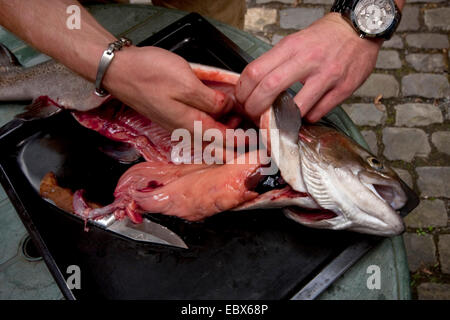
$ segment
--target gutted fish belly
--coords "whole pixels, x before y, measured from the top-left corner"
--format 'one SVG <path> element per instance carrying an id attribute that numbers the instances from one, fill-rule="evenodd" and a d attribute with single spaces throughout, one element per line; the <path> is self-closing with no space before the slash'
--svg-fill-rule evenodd
<path id="1" fill-rule="evenodd" d="M 299 133 L 299 155 L 279 157 L 281 144 L 276 135 L 276 124 L 272 110 L 268 110 L 260 117 L 259 126 L 263 129 L 272 129 L 264 141 L 279 169 L 278 173 L 267 176 L 262 173 L 265 166 L 257 161 L 250 164 L 238 164 L 227 161 L 223 164 L 174 164 L 171 155 L 174 145 L 170 138 L 171 134 L 155 123 L 109 97 L 100 98 L 94 94 L 94 85 L 54 61 L 46 62 L 31 68 L 24 69 L 4 46 L 0 45 L 0 101 L 37 99 L 42 96 L 63 108 L 73 110 L 73 115 L 81 125 L 96 131 L 112 140 L 127 144 L 117 154 L 131 160 L 136 154 L 128 153 L 130 146 L 147 161 L 132 166 L 120 179 L 115 191 L 115 202 L 99 209 L 83 200 L 83 191 L 67 194 L 67 190 L 60 190 L 67 200 L 72 197 L 74 212 L 90 220 L 112 213 L 119 219 L 127 216 L 135 223 L 142 221 L 142 214 L 148 212 L 174 215 L 187 220 L 200 220 L 222 211 L 262 208 L 283 208 L 287 216 L 297 222 L 310 227 L 352 231 L 389 236 L 401 233 L 405 229 L 402 220 L 398 213 L 403 207 L 412 208 L 410 199 L 417 196 L 405 189 L 405 185 L 392 169 L 346 136 L 332 128 L 321 125 L 303 125 Z M 234 88 L 239 78 L 239 74 L 217 68 L 195 64 L 191 64 L 193 71 L 205 84 L 230 96 L 235 103 L 233 112 L 242 117 L 233 120 L 234 126 L 241 122 L 245 113 L 234 97 Z M 254 151 L 243 154 L 234 154 L 234 160 L 251 156 Z M 107 152 L 113 156 L 115 151 L 110 148 Z"/>

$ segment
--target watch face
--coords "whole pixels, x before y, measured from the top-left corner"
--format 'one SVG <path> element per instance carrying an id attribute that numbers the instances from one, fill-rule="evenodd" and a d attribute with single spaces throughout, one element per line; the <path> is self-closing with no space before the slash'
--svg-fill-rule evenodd
<path id="1" fill-rule="evenodd" d="M 394 19 L 395 15 L 395 6 L 393 0 L 361 0 L 356 4 L 354 11 L 354 20 L 360 30 L 364 32 L 369 35 L 374 35 L 379 34 L 387 30 L 391 25 Z"/>

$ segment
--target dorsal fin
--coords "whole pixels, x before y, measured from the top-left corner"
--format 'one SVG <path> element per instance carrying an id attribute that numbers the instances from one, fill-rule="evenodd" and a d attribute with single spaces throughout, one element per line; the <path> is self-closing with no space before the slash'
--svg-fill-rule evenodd
<path id="1" fill-rule="evenodd" d="M 7 47 L 0 43 L 0 71 L 7 71 L 8 69 L 17 67 L 21 67 L 21 65 L 17 58 L 15 56 Z"/>

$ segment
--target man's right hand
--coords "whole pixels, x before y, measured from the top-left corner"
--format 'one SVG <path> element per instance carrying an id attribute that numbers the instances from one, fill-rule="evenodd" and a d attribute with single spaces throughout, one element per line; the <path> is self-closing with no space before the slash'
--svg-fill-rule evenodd
<path id="1" fill-rule="evenodd" d="M 194 120 L 202 121 L 202 129 L 216 128 L 224 132 L 227 127 L 214 119 L 228 112 L 233 103 L 229 97 L 223 93 L 207 87 L 196 77 L 189 65 L 184 59 L 166 50 L 155 47 L 127 47 L 117 53 L 107 71 L 102 85 L 114 96 L 140 113 L 156 122 L 168 130 L 173 130 L 179 128 L 185 128 L 192 132 L 194 131 Z"/>

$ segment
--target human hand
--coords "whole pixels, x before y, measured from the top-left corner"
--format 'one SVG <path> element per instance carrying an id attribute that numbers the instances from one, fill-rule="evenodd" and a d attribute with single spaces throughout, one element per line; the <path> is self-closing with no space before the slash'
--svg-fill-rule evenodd
<path id="1" fill-rule="evenodd" d="M 302 116 L 311 122 L 315 122 L 348 97 L 363 83 L 373 70 L 382 41 L 371 39 L 361 39 L 349 24 L 337 13 L 329 13 L 305 29 L 284 38 L 272 49 L 248 65 L 242 73 L 236 89 L 236 99 L 245 106 L 245 110 L 254 120 L 258 117 L 271 105 L 280 92 L 285 90 L 298 80 L 304 85 L 294 99 L 301 111 Z"/>
<path id="2" fill-rule="evenodd" d="M 104 79 L 103 84 L 111 94 L 143 115 L 156 122 L 169 131 L 180 128 L 188 129 L 192 133 L 194 129 L 194 121 L 202 121 L 202 130 L 213 128 L 221 130 L 225 133 L 226 125 L 214 120 L 230 110 L 233 104 L 232 100 L 224 93 L 207 87 L 196 77 L 189 65 L 184 59 L 168 51 L 155 47 L 129 47 L 118 52 L 107 72 Z"/>

